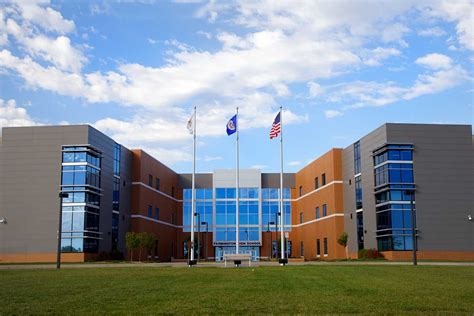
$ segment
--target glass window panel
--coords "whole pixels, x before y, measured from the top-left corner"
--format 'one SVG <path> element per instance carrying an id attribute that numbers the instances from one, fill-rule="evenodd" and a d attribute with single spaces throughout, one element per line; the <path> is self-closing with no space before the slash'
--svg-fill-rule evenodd
<path id="1" fill-rule="evenodd" d="M 196 199 L 202 200 L 205 199 L 205 193 L 204 189 L 197 189 L 196 192 Z"/>
<path id="2" fill-rule="evenodd" d="M 403 211 L 393 210 L 391 212 L 391 222 L 392 226 L 391 227 L 395 229 L 399 228 L 403 228 Z"/>
<path id="3" fill-rule="evenodd" d="M 411 236 L 406 236 L 404 237 L 405 241 L 405 250 L 413 250 L 413 240 Z"/>
<path id="4" fill-rule="evenodd" d="M 63 207 L 62 222 L 62 231 L 71 231 L 72 225 L 72 213 L 70 212 L 64 212 L 64 208 Z"/>
<path id="5" fill-rule="evenodd" d="M 75 152 L 74 155 L 74 161 L 77 162 L 86 162 L 86 153 L 84 152 Z"/>
<path id="6" fill-rule="evenodd" d="M 81 238 L 72 238 L 72 252 L 83 252 L 83 239 Z"/>
<path id="7" fill-rule="evenodd" d="M 79 203 L 83 202 L 81 203 L 85 202 L 85 192 L 77 192 L 73 193 L 73 200 L 74 200 L 73 202 Z"/>
<path id="8" fill-rule="evenodd" d="M 404 240 L 403 236 L 394 236 L 392 237 L 393 243 L 393 250 L 404 250 Z"/>
<path id="9" fill-rule="evenodd" d="M 63 172 L 62 175 L 62 185 L 73 185 L 74 183 L 74 172 Z"/>
<path id="10" fill-rule="evenodd" d="M 389 160 L 400 160 L 400 151 L 396 150 L 389 150 L 388 152 L 388 156 Z"/>
<path id="11" fill-rule="evenodd" d="M 239 214 L 239 224 L 242 225 L 247 225 L 248 223 L 248 215 L 246 214 Z"/>
<path id="12" fill-rule="evenodd" d="M 209 199 L 208 200 L 213 198 L 213 190 L 211 189 L 205 189 L 205 199 Z"/>
<path id="13" fill-rule="evenodd" d="M 72 230 L 75 231 L 83 231 L 84 229 L 84 213 L 82 212 L 74 212 L 73 215 L 73 221 Z"/>
<path id="14" fill-rule="evenodd" d="M 235 241 L 236 239 L 236 233 L 235 228 L 229 228 L 227 231 L 227 241 Z"/>
<path id="15" fill-rule="evenodd" d="M 249 188 L 248 194 L 249 198 L 254 199 L 258 198 L 258 188 Z"/>
<path id="16" fill-rule="evenodd" d="M 411 215 L 411 211 L 405 210 L 404 212 L 403 210 L 404 217 L 403 215 L 404 227 L 407 228 L 412 228 L 412 222 Z"/>
<path id="17" fill-rule="evenodd" d="M 70 238 L 66 239 L 64 238 L 62 239 L 61 240 L 61 252 L 71 252 L 71 240 Z"/>
<path id="18" fill-rule="evenodd" d="M 399 169 L 392 169 L 389 171 L 390 181 L 390 182 L 394 183 L 398 183 L 402 182 L 401 179 L 401 174 Z"/>
<path id="19" fill-rule="evenodd" d="M 226 198 L 226 189 L 224 188 L 216 188 L 216 198 L 218 199 L 222 199 Z"/>
<path id="20" fill-rule="evenodd" d="M 223 214 L 216 214 L 216 225 L 223 225 L 227 224 L 225 222 L 226 216 Z"/>
<path id="21" fill-rule="evenodd" d="M 84 172 L 75 172 L 74 175 L 74 184 L 77 185 L 82 185 L 86 184 L 86 173 Z"/>
<path id="22" fill-rule="evenodd" d="M 259 224 L 258 221 L 258 214 L 250 214 L 249 217 L 249 224 L 251 225 L 255 225 Z"/>
<path id="23" fill-rule="evenodd" d="M 401 173 L 401 182 L 406 183 L 412 183 L 414 182 L 413 175 L 413 171 L 411 170 L 402 170 Z"/>
<path id="24" fill-rule="evenodd" d="M 263 200 L 268 199 L 269 199 L 269 189 L 262 189 L 262 198 Z"/>
<path id="25" fill-rule="evenodd" d="M 405 150 L 401 151 L 401 160 L 407 160 L 411 161 L 412 159 L 412 151 L 410 150 Z"/>
<path id="26" fill-rule="evenodd" d="M 236 214 L 234 213 L 232 214 L 228 213 L 226 217 L 226 224 L 229 225 L 234 225 L 236 222 Z"/>
<path id="27" fill-rule="evenodd" d="M 396 201 L 401 201 L 402 199 L 402 192 L 398 190 L 391 190 L 390 193 L 390 199 Z"/>
<path id="28" fill-rule="evenodd" d="M 74 162 L 74 153 L 72 152 L 63 152 L 63 162 L 67 163 Z"/>
<path id="29" fill-rule="evenodd" d="M 236 189 L 234 188 L 227 188 L 226 191 L 226 198 L 236 198 Z"/>

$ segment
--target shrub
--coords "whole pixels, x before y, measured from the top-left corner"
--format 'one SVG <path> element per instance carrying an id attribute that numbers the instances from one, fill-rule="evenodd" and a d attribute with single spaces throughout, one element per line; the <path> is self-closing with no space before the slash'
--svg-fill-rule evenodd
<path id="1" fill-rule="evenodd" d="M 358 258 L 361 259 L 384 259 L 384 256 L 378 250 L 374 249 L 360 249 L 358 253 Z"/>

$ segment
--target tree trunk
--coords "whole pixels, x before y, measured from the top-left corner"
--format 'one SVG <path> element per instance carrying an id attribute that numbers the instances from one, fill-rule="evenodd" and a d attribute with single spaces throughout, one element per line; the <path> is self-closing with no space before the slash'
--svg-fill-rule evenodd
<path id="1" fill-rule="evenodd" d="M 346 259 L 349 259 L 348 247 L 346 244 L 345 249 Z"/>
<path id="2" fill-rule="evenodd" d="M 130 259 L 133 263 L 133 250 L 130 250 Z"/>
<path id="3" fill-rule="evenodd" d="M 142 250 L 140 246 L 139 251 L 139 262 L 141 262 L 141 254 Z"/>

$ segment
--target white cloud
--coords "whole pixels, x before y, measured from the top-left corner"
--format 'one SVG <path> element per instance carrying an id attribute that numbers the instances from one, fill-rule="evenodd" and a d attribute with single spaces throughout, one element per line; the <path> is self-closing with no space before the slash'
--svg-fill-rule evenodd
<path id="1" fill-rule="evenodd" d="M 16 105 L 16 101 L 12 99 L 8 100 L 0 99 L 0 135 L 1 133 L 1 128 L 4 127 L 29 126 L 37 125 L 37 123 L 30 117 L 25 108 L 17 107 Z"/>
<path id="2" fill-rule="evenodd" d="M 257 165 L 253 165 L 249 168 L 254 169 L 265 169 L 269 168 L 269 166 L 264 164 L 255 164 Z"/>
<path id="3" fill-rule="evenodd" d="M 147 38 L 148 43 L 153 45 L 158 43 L 158 41 L 151 38 Z"/>
<path id="4" fill-rule="evenodd" d="M 398 49 L 392 48 L 377 47 L 377 48 L 367 51 L 364 54 L 364 62 L 366 65 L 373 66 L 379 66 L 382 64 L 381 62 L 388 58 L 392 56 L 399 56 L 402 54 L 401 53 Z"/>
<path id="5" fill-rule="evenodd" d="M 310 81 L 312 82 L 308 82 L 307 85 L 309 89 L 309 96 L 312 98 L 316 97 L 323 93 L 324 91 L 324 90 L 318 83 L 314 82 Z"/>
<path id="6" fill-rule="evenodd" d="M 72 32 L 75 28 L 75 23 L 70 20 L 64 19 L 61 13 L 49 7 L 43 7 L 44 5 L 49 3 L 49 1 L 19 1 L 15 4 L 21 13 L 23 19 L 30 22 L 40 26 L 45 30 L 63 34 Z"/>
<path id="7" fill-rule="evenodd" d="M 302 162 L 300 161 L 290 161 L 289 163 L 288 161 L 288 166 L 296 166 L 301 165 Z"/>
<path id="8" fill-rule="evenodd" d="M 206 162 L 210 162 L 218 160 L 222 160 L 224 158 L 221 156 L 205 156 L 203 160 Z"/>
<path id="9" fill-rule="evenodd" d="M 474 38 L 473 15 L 474 6 L 472 1 L 437 1 L 430 3 L 431 5 L 430 10 L 425 10 L 425 12 L 428 16 L 435 17 L 451 22 L 456 23 L 456 31 L 458 36 L 458 40 L 461 45 L 471 50 L 474 50 Z"/>
<path id="10" fill-rule="evenodd" d="M 435 53 L 431 53 L 417 59 L 416 59 L 415 63 L 432 69 L 448 69 L 448 68 L 452 67 L 452 60 L 448 56 L 441 54 Z"/>
<path id="11" fill-rule="evenodd" d="M 334 110 L 328 110 L 324 111 L 325 116 L 330 119 L 333 118 L 340 116 L 342 116 L 344 113 L 342 111 Z"/>
<path id="12" fill-rule="evenodd" d="M 212 34 L 209 32 L 207 32 L 200 30 L 195 33 L 202 36 L 203 36 L 208 39 L 212 39 Z"/>
<path id="13" fill-rule="evenodd" d="M 441 28 L 436 26 L 437 27 L 428 28 L 421 30 L 418 33 L 418 35 L 428 37 L 438 37 L 443 36 L 447 34 L 446 31 Z"/>
<path id="14" fill-rule="evenodd" d="M 461 67 L 461 66 L 457 65 L 449 69 L 444 69 L 428 75 L 419 75 L 415 83 L 403 96 L 404 99 L 409 100 L 418 97 L 422 95 L 431 94 L 437 93 L 448 89 L 453 87 L 469 79 L 469 77 L 466 71 Z"/>

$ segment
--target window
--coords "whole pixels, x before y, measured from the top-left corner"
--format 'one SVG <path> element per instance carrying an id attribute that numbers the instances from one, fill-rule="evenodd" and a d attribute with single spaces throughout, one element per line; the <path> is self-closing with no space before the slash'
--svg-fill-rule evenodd
<path id="1" fill-rule="evenodd" d="M 160 180 L 161 179 L 157 178 L 155 180 L 155 188 L 158 190 L 160 190 Z"/>
<path id="2" fill-rule="evenodd" d="M 304 257 L 304 243 L 305 242 L 301 241 L 301 256 Z"/>
<path id="3" fill-rule="evenodd" d="M 317 177 L 316 176 L 314 180 L 315 182 L 315 189 L 318 189 L 319 187 L 319 178 Z"/>
<path id="4" fill-rule="evenodd" d="M 328 254 L 328 247 L 327 238 L 324 238 L 323 242 L 324 244 L 324 256 L 327 256 Z"/>
<path id="5" fill-rule="evenodd" d="M 299 188 L 299 195 L 301 198 L 302 194 L 303 188 L 301 185 Z"/>
<path id="6" fill-rule="evenodd" d="M 315 211 L 316 217 L 316 219 L 320 218 L 320 211 L 319 207 L 316 207 Z"/>
<path id="7" fill-rule="evenodd" d="M 151 218 L 153 217 L 152 211 L 152 207 L 150 204 L 148 207 L 148 217 Z"/>
<path id="8" fill-rule="evenodd" d="M 175 191 L 174 185 L 171 189 L 171 195 L 173 198 L 175 194 L 174 190 Z"/>
<path id="9" fill-rule="evenodd" d="M 303 212 L 300 212 L 300 223 L 303 223 Z"/>
<path id="10" fill-rule="evenodd" d="M 150 173 L 148 179 L 148 185 L 151 187 L 153 187 L 153 177 Z"/>
<path id="11" fill-rule="evenodd" d="M 326 185 L 326 176 L 324 172 L 321 177 L 322 177 L 322 186 Z"/>
<path id="12" fill-rule="evenodd" d="M 327 216 L 327 208 L 326 204 L 323 204 L 322 208 L 323 206 L 323 217 Z"/>
<path id="13" fill-rule="evenodd" d="M 362 201 L 362 189 L 361 180 L 361 176 L 359 176 L 355 178 L 355 189 L 356 205 L 356 209 L 362 209 L 363 206 Z"/>
<path id="14" fill-rule="evenodd" d="M 316 242 L 316 253 L 317 257 L 320 257 L 321 253 L 320 244 L 320 239 L 317 239 Z"/>
<path id="15" fill-rule="evenodd" d="M 155 219 L 158 220 L 159 218 L 159 209 L 157 206 L 155 209 Z"/>
<path id="16" fill-rule="evenodd" d="M 360 173 L 361 171 L 361 166 L 360 147 L 360 143 L 359 141 L 355 143 L 354 144 L 354 172 L 356 175 Z"/>

